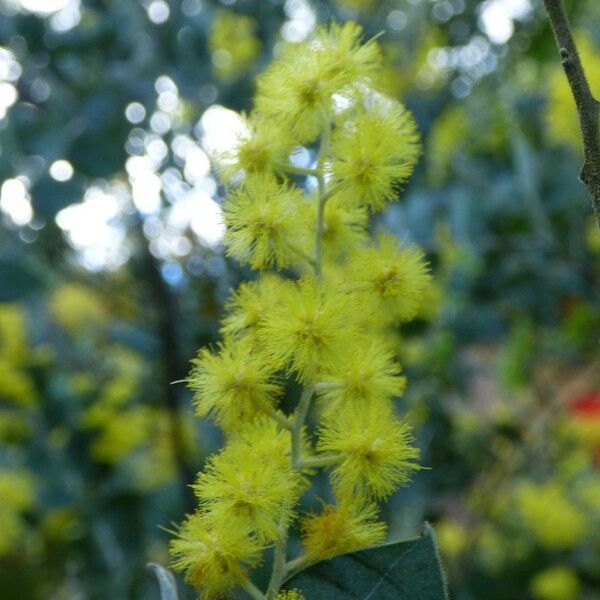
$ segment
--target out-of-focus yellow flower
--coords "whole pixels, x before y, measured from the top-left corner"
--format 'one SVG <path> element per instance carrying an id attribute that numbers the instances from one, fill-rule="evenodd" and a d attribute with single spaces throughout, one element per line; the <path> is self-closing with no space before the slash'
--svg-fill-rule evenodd
<path id="1" fill-rule="evenodd" d="M 50 510 L 44 517 L 41 527 L 44 537 L 54 542 L 70 542 L 83 534 L 84 528 L 83 524 L 76 510 L 70 507 L 58 507 Z"/>
<path id="2" fill-rule="evenodd" d="M 521 516 L 523 528 L 531 533 L 542 546 L 553 549 L 567 549 L 576 546 L 586 534 L 588 527 L 588 520 L 585 514 L 570 499 L 561 485 L 555 482 L 549 482 L 542 484 L 527 482 L 520 485 L 516 491 L 516 499 L 519 512 Z"/>
<path id="3" fill-rule="evenodd" d="M 15 304 L 0 304 L 0 357 L 16 367 L 24 365 L 27 359 L 28 353 L 28 348 L 26 326 L 25 314 L 22 308 Z"/>
<path id="4" fill-rule="evenodd" d="M 306 517 L 302 522 L 302 540 L 307 558 L 311 561 L 317 561 L 366 548 L 381 542 L 385 537 L 387 528 L 385 523 L 378 521 L 378 510 L 374 504 L 364 504 L 360 499 L 348 499 L 334 506 L 330 505 L 324 507 L 321 513 Z"/>
<path id="5" fill-rule="evenodd" d="M 590 218 L 587 225 L 586 232 L 586 238 L 587 246 L 591 252 L 597 255 L 600 255 L 600 229 L 597 224 L 594 218 Z"/>
<path id="6" fill-rule="evenodd" d="M 26 470 L 16 470 L 0 469 L 0 557 L 14 550 L 21 542 L 26 529 L 26 524 L 23 518 L 23 513 L 34 508 L 36 489 L 34 477 Z"/>
<path id="7" fill-rule="evenodd" d="M 132 451 L 145 443 L 148 439 L 148 433 L 151 427 L 153 416 L 149 407 L 139 406 L 116 411 L 108 411 L 102 420 L 101 425 L 91 447 L 92 456 L 98 461 L 113 464 L 117 464 Z M 86 425 L 93 428 L 95 424 L 90 419 L 83 421 Z"/>
<path id="8" fill-rule="evenodd" d="M 571 568 L 564 566 L 556 566 L 542 571 L 535 576 L 530 585 L 531 592 L 536 599 L 541 600 L 575 600 L 579 597 L 581 585 L 576 573 Z"/>
<path id="9" fill-rule="evenodd" d="M 209 46 L 212 57 L 212 64 L 216 75 L 219 79 L 227 81 L 243 75 L 256 62 L 261 50 L 261 43 L 256 34 L 257 26 L 256 20 L 248 16 L 237 14 L 228 10 L 219 10 L 212 23 L 209 36 Z"/>
<path id="10" fill-rule="evenodd" d="M 49 309 L 55 320 L 70 333 L 75 333 L 87 328 L 103 324 L 109 318 L 105 307 L 97 293 L 83 285 L 75 283 L 67 283 L 55 289 L 49 300 Z"/>
<path id="11" fill-rule="evenodd" d="M 468 540 L 468 535 L 464 526 L 455 520 L 446 519 L 436 524 L 435 530 L 437 538 L 442 554 L 454 560 L 461 555 L 467 544 Z"/>

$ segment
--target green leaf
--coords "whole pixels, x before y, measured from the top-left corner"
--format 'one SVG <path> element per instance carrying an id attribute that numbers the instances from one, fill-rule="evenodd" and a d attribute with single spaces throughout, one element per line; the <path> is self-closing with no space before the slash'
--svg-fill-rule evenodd
<path id="1" fill-rule="evenodd" d="M 300 572 L 287 581 L 285 585 L 286 589 L 297 589 L 303 592 L 306 598 L 312 600 L 348 600 L 352 599 L 369 600 L 448 600 L 445 578 L 433 531 L 430 525 L 425 522 L 422 534 L 419 538 L 383 545 L 318 563 Z"/>
<path id="2" fill-rule="evenodd" d="M 161 600 L 178 600 L 178 596 L 175 578 L 172 573 L 160 565 L 155 563 L 148 563 L 147 567 L 154 571 L 159 582 L 161 596 Z"/>

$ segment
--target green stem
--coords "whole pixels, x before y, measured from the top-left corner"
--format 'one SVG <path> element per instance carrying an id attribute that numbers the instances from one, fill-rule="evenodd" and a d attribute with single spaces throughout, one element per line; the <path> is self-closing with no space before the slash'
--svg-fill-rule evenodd
<path id="1" fill-rule="evenodd" d="M 318 468 L 330 466 L 334 465 L 342 461 L 344 457 L 340 454 L 327 454 L 308 458 L 301 460 L 298 464 L 298 468 Z"/>
<path id="2" fill-rule="evenodd" d="M 318 183 L 319 199 L 317 213 L 317 220 L 315 244 L 315 274 L 320 278 L 322 274 L 322 241 L 324 230 L 324 213 L 326 201 L 330 198 L 334 190 L 327 191 L 326 188 L 324 173 L 324 160 L 329 148 L 331 132 L 331 124 L 327 122 L 322 136 L 319 153 L 318 174 Z"/>
<path id="3" fill-rule="evenodd" d="M 275 548 L 271 578 L 266 596 L 266 600 L 274 600 L 283 582 L 286 571 L 286 554 L 288 531 L 287 526 L 282 521 L 280 528 L 280 534 L 275 544 Z"/>
<path id="4" fill-rule="evenodd" d="M 317 263 L 316 259 L 312 257 L 294 244 L 294 243 L 288 240 L 284 240 L 289 249 L 291 250 L 309 264 L 310 264 L 312 268 L 316 270 Z"/>
<path id="5" fill-rule="evenodd" d="M 292 430 L 292 425 L 289 418 L 286 417 L 272 407 L 268 407 L 263 410 L 267 415 L 273 419 L 280 425 L 284 428 L 290 431 Z"/>
<path id="6" fill-rule="evenodd" d="M 300 400 L 295 412 L 292 430 L 292 467 L 297 468 L 301 461 L 302 443 L 302 431 L 310 405 L 314 391 L 313 386 L 306 386 L 303 390 Z"/>
<path id="7" fill-rule="evenodd" d="M 285 574 L 284 581 L 286 580 L 300 571 L 311 564 L 311 561 L 304 554 L 294 559 L 285 564 Z"/>
<path id="8" fill-rule="evenodd" d="M 278 169 L 288 173 L 301 175 L 319 177 L 319 170 L 310 168 L 301 167 L 294 165 L 290 163 L 280 163 L 276 165 Z"/>
<path id="9" fill-rule="evenodd" d="M 241 583 L 241 587 L 247 592 L 249 596 L 255 600 L 265 600 L 266 596 L 248 579 Z"/>
<path id="10" fill-rule="evenodd" d="M 308 261 L 314 269 L 316 277 L 320 278 L 322 273 L 322 240 L 324 229 L 324 213 L 325 203 L 335 190 L 326 191 L 324 175 L 324 157 L 327 152 L 330 138 L 331 124 L 327 122 L 321 141 L 318 169 L 306 169 L 289 165 L 288 172 L 305 175 L 316 176 L 318 180 L 319 195 L 314 258 L 310 257 L 303 251 L 289 243 L 289 247 Z M 301 397 L 292 417 L 291 432 L 291 461 L 293 469 L 298 470 L 302 462 L 302 435 L 303 429 L 314 393 L 314 386 L 304 386 Z M 271 578 L 265 600 L 274 600 L 288 572 L 286 562 L 286 556 L 288 529 L 285 523 L 281 523 L 280 535 L 275 544 L 275 548 Z"/>

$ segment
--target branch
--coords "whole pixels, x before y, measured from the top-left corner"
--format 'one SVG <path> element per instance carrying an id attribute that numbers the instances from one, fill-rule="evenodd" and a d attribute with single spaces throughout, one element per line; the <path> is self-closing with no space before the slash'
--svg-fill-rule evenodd
<path id="1" fill-rule="evenodd" d="M 595 216 L 600 227 L 600 103 L 593 96 L 586 77 L 563 4 L 562 0 L 543 0 L 552 28 L 561 58 L 562 64 L 567 78 L 577 107 L 584 148 L 584 163 L 580 176 L 581 180 L 585 185 L 590 193 Z"/>

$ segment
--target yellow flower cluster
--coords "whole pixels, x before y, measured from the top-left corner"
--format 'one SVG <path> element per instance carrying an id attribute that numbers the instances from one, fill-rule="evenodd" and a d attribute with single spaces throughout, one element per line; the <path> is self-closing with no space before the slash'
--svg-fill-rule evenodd
<path id="1" fill-rule="evenodd" d="M 226 81 L 241 76 L 256 61 L 261 49 L 260 39 L 256 36 L 257 22 L 252 18 L 244 15 L 240 15 L 228 10 L 219 10 L 212 23 L 209 38 L 209 46 L 215 75 L 220 79 Z"/>
<path id="2" fill-rule="evenodd" d="M 414 120 L 401 104 L 385 96 L 378 85 L 382 54 L 375 41 L 361 43 L 362 29 L 354 23 L 320 29 L 310 41 L 288 46 L 259 79 L 254 111 L 246 118 L 247 126 L 233 151 L 219 157 L 221 174 L 233 186 L 224 205 L 227 254 L 255 269 L 265 271 L 256 280 L 242 284 L 231 295 L 221 327 L 222 340 L 215 348 L 201 348 L 188 377 L 198 416 L 212 418 L 226 433 L 226 447 L 208 459 L 193 488 L 198 500 L 198 511 L 186 519 L 172 544 L 173 565 L 207 599 L 227 596 L 238 586 L 254 598 L 302 598 L 296 591 L 279 592 L 286 575 L 301 565 L 371 546 L 385 539 L 387 525 L 379 519 L 379 503 L 411 480 L 419 457 L 409 425 L 395 414 L 394 402 L 403 392 L 406 383 L 389 340 L 391 330 L 416 316 L 431 279 L 422 251 L 385 234 L 372 239 L 368 231 L 369 213 L 383 209 L 410 175 L 420 151 Z M 327 470 L 331 484 L 331 501 L 316 514 L 300 515 L 298 504 L 317 469 Z M 271 580 L 266 595 L 256 588 L 248 575 L 270 545 L 275 547 Z M 288 528 L 298 520 L 304 553 L 287 563 Z M 303 144 L 312 147 L 313 163 L 303 167 L 293 162 L 294 148 Z M 319 421 L 312 435 L 306 423 Z"/>

